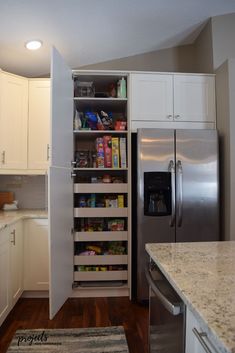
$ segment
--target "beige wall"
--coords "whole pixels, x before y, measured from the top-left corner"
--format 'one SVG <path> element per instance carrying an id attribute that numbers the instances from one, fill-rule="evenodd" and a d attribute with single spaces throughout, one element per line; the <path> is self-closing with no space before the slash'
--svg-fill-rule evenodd
<path id="1" fill-rule="evenodd" d="M 235 163 L 235 98 L 235 59 L 230 59 L 220 66 L 216 71 L 216 88 L 217 110 L 217 127 L 219 131 L 220 139 L 220 168 L 221 176 L 220 174 L 221 188 L 221 221 L 223 239 L 228 240 L 235 240 Z"/>
<path id="2" fill-rule="evenodd" d="M 119 70 L 127 70 L 160 71 L 185 72 L 191 72 L 212 73 L 229 58 L 235 58 L 235 42 L 234 38 L 235 28 L 235 13 L 226 15 L 218 16 L 211 18 L 206 24 L 193 44 L 175 47 L 141 54 L 109 61 L 103 62 L 81 67 L 83 69 L 96 69 Z"/>
<path id="3" fill-rule="evenodd" d="M 182 46 L 150 52 L 133 56 L 118 59 L 80 67 L 80 69 L 93 69 L 97 70 L 101 69 L 114 70 L 131 70 L 156 71 L 161 71 L 184 72 L 195 72 L 196 68 L 195 53 L 195 49 L 193 45 L 186 45 Z"/>
<path id="4" fill-rule="evenodd" d="M 18 175 L 0 175 L 0 191 L 13 191 L 15 199 L 19 201 L 19 208 L 24 208 L 43 209 L 47 208 L 47 181 L 45 176 L 43 175 L 22 176 Z"/>
<path id="5" fill-rule="evenodd" d="M 214 68 L 215 70 L 221 65 L 229 58 L 235 58 L 235 40 L 234 36 L 235 32 L 235 13 L 226 15 L 213 17 L 211 21 L 212 25 L 213 57 Z"/>
<path id="6" fill-rule="evenodd" d="M 230 192 L 231 204 L 231 209 L 230 218 L 231 216 L 230 225 L 231 225 L 230 238 L 231 240 L 235 240 L 235 59 L 231 59 L 227 62 L 229 62 L 229 89 L 230 87 L 229 96 L 230 118 L 230 182 L 231 188 Z"/>
<path id="7" fill-rule="evenodd" d="M 194 43 L 195 48 L 196 62 L 196 67 L 197 71 L 195 72 L 208 73 L 213 73 L 213 58 L 212 37 L 212 29 L 211 20 L 209 20 L 202 30 Z"/>

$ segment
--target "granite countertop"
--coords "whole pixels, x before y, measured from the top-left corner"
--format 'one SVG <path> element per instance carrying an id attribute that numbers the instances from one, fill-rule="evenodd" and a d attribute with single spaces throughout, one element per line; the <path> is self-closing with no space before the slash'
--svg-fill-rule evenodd
<path id="1" fill-rule="evenodd" d="M 231 353 L 235 353 L 235 241 L 225 242 L 171 243 L 165 244 L 146 244 L 146 249 L 148 253 L 183 300 L 206 330 L 210 339 L 212 339 L 221 352 Z"/>
<path id="2" fill-rule="evenodd" d="M 11 211 L 0 211 L 0 230 L 20 220 L 20 219 L 31 218 L 48 218 L 48 212 L 47 210 L 33 209 L 19 209 L 21 210 Z"/>

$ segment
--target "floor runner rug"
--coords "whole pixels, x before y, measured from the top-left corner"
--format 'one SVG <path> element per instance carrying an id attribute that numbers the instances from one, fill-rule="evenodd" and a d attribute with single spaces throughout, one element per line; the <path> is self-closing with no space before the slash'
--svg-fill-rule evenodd
<path id="1" fill-rule="evenodd" d="M 84 353 L 129 353 L 124 329 L 121 325 L 116 327 L 91 328 L 71 329 L 48 329 L 26 330 L 17 330 L 8 350 L 7 353 Z"/>

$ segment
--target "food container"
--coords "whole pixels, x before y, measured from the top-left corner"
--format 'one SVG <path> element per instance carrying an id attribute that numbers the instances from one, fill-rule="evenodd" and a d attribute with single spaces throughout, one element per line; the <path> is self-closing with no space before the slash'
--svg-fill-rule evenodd
<path id="1" fill-rule="evenodd" d="M 14 199 L 14 195 L 13 192 L 0 192 L 0 208 L 2 208 L 4 204 L 9 204 L 13 203 Z"/>
<path id="2" fill-rule="evenodd" d="M 93 83 L 93 82 L 76 81 L 75 84 L 75 95 L 79 97 L 94 97 L 95 95 L 95 89 Z"/>
<path id="3" fill-rule="evenodd" d="M 79 168 L 86 168 L 90 167 L 90 155 L 89 151 L 76 151 L 75 154 L 76 167 Z"/>

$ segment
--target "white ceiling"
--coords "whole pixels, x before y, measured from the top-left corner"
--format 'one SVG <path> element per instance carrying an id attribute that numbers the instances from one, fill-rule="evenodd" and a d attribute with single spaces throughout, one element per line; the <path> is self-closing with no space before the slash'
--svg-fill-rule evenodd
<path id="1" fill-rule="evenodd" d="M 202 25 L 209 18 L 217 15 L 235 12 L 235 0 L 230 0 L 0 0 L 0 69 L 30 77 L 42 75 L 49 72 L 50 52 L 51 45 L 55 46 L 61 53 L 71 68 L 133 55 L 150 51 L 166 48 L 180 44 L 189 44 L 194 40 Z M 40 38 L 44 44 L 40 51 L 30 52 L 25 49 L 24 44 L 28 39 Z"/>

